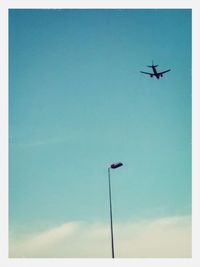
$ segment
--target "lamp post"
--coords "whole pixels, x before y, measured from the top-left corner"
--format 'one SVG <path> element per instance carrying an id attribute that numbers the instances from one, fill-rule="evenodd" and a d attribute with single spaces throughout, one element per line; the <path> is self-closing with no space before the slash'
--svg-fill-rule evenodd
<path id="1" fill-rule="evenodd" d="M 117 163 L 115 163 L 111 164 L 109 168 L 108 169 L 109 190 L 109 195 L 110 211 L 110 216 L 111 232 L 111 242 L 112 254 L 112 258 L 114 258 L 114 245 L 113 230 L 112 215 L 112 208 L 111 193 L 111 189 L 110 174 L 110 169 L 115 169 L 120 167 L 124 165 L 120 162 Z"/>

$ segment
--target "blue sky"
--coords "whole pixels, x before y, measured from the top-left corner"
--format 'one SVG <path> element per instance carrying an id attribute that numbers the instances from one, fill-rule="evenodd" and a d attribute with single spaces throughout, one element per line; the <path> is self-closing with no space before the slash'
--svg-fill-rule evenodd
<path id="1" fill-rule="evenodd" d="M 109 222 L 107 167 L 113 162 L 122 161 L 124 166 L 111 172 L 114 222 L 118 223 L 156 218 L 191 215 L 191 9 L 144 9 L 114 10 L 9 10 L 9 220 L 11 237 L 25 232 L 29 233 L 71 221 L 98 222 Z M 172 69 L 162 79 L 158 80 L 142 74 L 139 70 L 150 71 L 146 66 L 152 63 L 159 64 L 158 70 Z"/>

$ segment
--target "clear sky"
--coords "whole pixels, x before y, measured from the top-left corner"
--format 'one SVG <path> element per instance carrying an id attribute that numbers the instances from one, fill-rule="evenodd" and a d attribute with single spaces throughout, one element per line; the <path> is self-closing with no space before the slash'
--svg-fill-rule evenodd
<path id="1" fill-rule="evenodd" d="M 186 9 L 80 10 L 24 10 L 9 10 L 9 216 L 11 244 L 22 236 L 38 232 L 71 222 L 98 223 L 109 224 L 108 187 L 107 167 L 115 161 L 123 161 L 124 167 L 111 171 L 113 210 L 113 220 L 117 224 L 164 218 L 188 218 L 191 214 L 191 10 Z M 149 71 L 146 65 L 152 64 L 152 60 L 159 65 L 158 70 L 172 69 L 159 80 L 140 73 L 140 70 Z"/>

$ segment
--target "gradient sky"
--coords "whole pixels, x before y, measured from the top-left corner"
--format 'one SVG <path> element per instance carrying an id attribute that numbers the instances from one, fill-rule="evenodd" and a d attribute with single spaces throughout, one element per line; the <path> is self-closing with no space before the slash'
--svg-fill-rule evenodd
<path id="1" fill-rule="evenodd" d="M 23 232 L 32 232 L 42 228 L 73 221 L 95 221 L 109 222 L 108 190 L 107 169 L 110 164 L 117 161 L 123 162 L 124 166 L 111 172 L 112 186 L 113 212 L 114 222 L 120 223 L 143 218 L 155 218 L 177 216 L 190 216 L 191 212 L 191 9 L 144 9 L 122 10 L 9 10 L 9 220 L 11 237 L 19 235 Z M 140 70 L 149 71 L 146 65 L 151 64 L 152 60 L 159 65 L 158 70 L 172 69 L 164 77 L 159 80 L 140 73 Z"/>

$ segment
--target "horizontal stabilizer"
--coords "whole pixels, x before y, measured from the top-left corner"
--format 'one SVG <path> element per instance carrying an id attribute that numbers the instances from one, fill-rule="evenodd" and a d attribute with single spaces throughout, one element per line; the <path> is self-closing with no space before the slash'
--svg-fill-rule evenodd
<path id="1" fill-rule="evenodd" d="M 146 66 L 151 68 L 154 67 L 158 67 L 158 65 L 148 65 Z"/>

